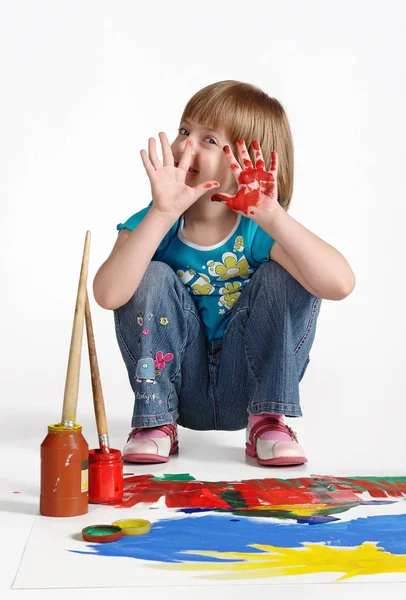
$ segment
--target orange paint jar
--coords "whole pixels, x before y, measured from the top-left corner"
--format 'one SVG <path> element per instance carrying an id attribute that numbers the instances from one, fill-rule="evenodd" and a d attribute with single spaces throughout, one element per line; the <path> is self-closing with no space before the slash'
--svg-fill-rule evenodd
<path id="1" fill-rule="evenodd" d="M 100 449 L 93 449 L 89 450 L 89 502 L 99 504 L 115 503 L 121 501 L 123 494 L 123 463 L 120 450 L 110 448 L 108 453 L 102 453 Z"/>
<path id="2" fill-rule="evenodd" d="M 48 434 L 41 445 L 41 480 L 40 503 L 40 514 L 53 517 L 65 517 L 81 515 L 88 513 L 88 445 L 82 434 L 82 428 L 79 424 L 72 427 L 66 427 L 61 424 L 48 426 Z"/>

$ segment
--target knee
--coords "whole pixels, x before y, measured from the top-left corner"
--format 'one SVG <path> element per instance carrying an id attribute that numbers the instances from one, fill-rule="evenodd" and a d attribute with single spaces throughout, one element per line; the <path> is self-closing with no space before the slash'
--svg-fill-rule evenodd
<path id="1" fill-rule="evenodd" d="M 260 266 L 255 275 L 258 273 L 260 282 L 269 293 L 274 297 L 278 297 L 284 299 L 288 302 L 293 298 L 310 298 L 314 299 L 314 296 L 309 292 L 283 267 L 278 263 L 272 260 L 270 260 Z"/>
<path id="2" fill-rule="evenodd" d="M 176 275 L 172 268 L 167 264 L 163 262 L 159 261 L 150 261 L 150 262 L 146 270 L 137 290 L 137 292 L 140 288 L 152 286 L 156 292 L 157 287 L 166 286 L 168 282 L 172 281 L 176 279 Z"/>
<path id="3" fill-rule="evenodd" d="M 148 299 L 152 297 L 156 298 L 161 296 L 156 291 L 170 288 L 176 278 L 174 271 L 165 263 L 157 261 L 151 261 L 148 266 L 136 290 L 128 302 L 115 310 L 114 313 L 122 318 L 127 317 L 136 311 L 140 311 L 142 307 Z"/>
<path id="4" fill-rule="evenodd" d="M 168 289 L 176 279 L 176 275 L 170 266 L 165 263 L 158 261 L 151 261 L 148 266 L 140 283 L 137 289 L 129 302 L 134 301 L 135 299 L 139 300 L 148 296 L 152 293 L 157 294 L 157 291 Z"/>

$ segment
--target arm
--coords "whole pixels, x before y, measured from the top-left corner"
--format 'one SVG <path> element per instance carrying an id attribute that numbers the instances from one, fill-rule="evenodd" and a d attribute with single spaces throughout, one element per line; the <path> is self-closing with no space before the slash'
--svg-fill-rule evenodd
<path id="1" fill-rule="evenodd" d="M 149 155 L 145 150 L 141 150 L 141 157 L 148 176 L 150 180 L 153 203 L 152 207 L 134 231 L 121 231 L 110 255 L 97 272 L 93 285 L 94 296 L 98 304 L 104 308 L 114 310 L 128 302 L 136 290 L 158 246 L 169 230 L 184 212 L 211 188 L 216 188 L 221 185 L 216 181 L 205 181 L 192 188 L 185 182 L 192 155 L 192 141 L 188 140 L 181 155 L 180 161 L 176 167 L 171 147 L 165 133 L 161 131 L 160 135 L 163 157 L 163 166 L 157 155 L 155 139 L 149 138 Z"/>
<path id="2" fill-rule="evenodd" d="M 102 307 L 106 309 L 114 310 L 128 302 L 136 290 L 158 246 L 175 221 L 169 217 L 165 217 L 151 208 L 145 217 L 133 232 L 124 228 L 120 233 L 110 255 L 97 272 L 93 284 L 93 291 L 96 302 Z"/>
<path id="3" fill-rule="evenodd" d="M 355 276 L 344 256 L 331 246 L 307 229 L 285 212 L 283 208 L 279 207 L 272 212 L 265 213 L 255 218 L 256 223 L 269 234 L 276 242 L 271 249 L 270 258 L 280 264 L 312 294 L 321 298 L 333 300 L 342 300 L 352 292 L 355 286 Z"/>
<path id="4" fill-rule="evenodd" d="M 286 213 L 278 202 L 278 192 L 277 188 L 279 159 L 276 151 L 271 151 L 271 162 L 268 172 L 264 167 L 264 162 L 259 142 L 253 141 L 252 146 L 255 151 L 255 169 L 252 164 L 245 142 L 242 138 L 236 143 L 241 164 L 237 162 L 228 144 L 223 149 L 238 185 L 237 192 L 233 195 L 216 193 L 211 200 L 223 202 L 231 209 L 248 216 L 273 238 L 276 242 L 270 252 L 270 258 L 278 262 L 296 278 L 302 286 L 316 296 L 327 299 L 340 300 L 349 295 L 355 287 L 355 276 L 347 261 L 338 251 L 311 232 Z M 239 164 L 245 165 L 243 170 Z"/>
<path id="5" fill-rule="evenodd" d="M 279 244 L 276 241 L 272 246 L 270 253 L 270 259 L 276 262 L 284 268 L 297 281 L 311 294 L 315 296 L 318 296 L 317 292 L 306 283 L 295 264 L 292 260 Z"/>

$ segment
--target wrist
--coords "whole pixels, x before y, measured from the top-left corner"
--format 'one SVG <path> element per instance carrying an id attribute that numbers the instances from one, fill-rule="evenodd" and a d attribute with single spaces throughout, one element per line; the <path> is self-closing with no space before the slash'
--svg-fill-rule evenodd
<path id="1" fill-rule="evenodd" d="M 160 222 L 165 226 L 168 226 L 169 228 L 182 216 L 175 213 L 164 212 L 152 206 L 149 211 L 150 216 Z"/>
<path id="2" fill-rule="evenodd" d="M 274 226 L 277 221 L 278 221 L 286 215 L 286 212 L 278 202 L 273 208 L 263 211 L 252 217 L 252 220 L 263 229 L 269 230 L 269 228 Z"/>

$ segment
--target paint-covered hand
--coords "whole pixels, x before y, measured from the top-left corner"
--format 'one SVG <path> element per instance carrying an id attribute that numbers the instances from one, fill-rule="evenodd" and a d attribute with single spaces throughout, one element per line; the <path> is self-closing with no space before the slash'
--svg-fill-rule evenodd
<path id="1" fill-rule="evenodd" d="M 240 139 L 237 143 L 239 157 L 245 169 L 242 169 L 228 145 L 223 148 L 232 171 L 238 184 L 238 189 L 234 196 L 227 194 L 214 194 L 211 201 L 225 202 L 227 206 L 236 212 L 247 216 L 253 219 L 266 213 L 271 214 L 279 208 L 277 184 L 278 160 L 277 153 L 273 151 L 271 155 L 271 163 L 269 171 L 266 171 L 260 145 L 256 140 L 251 143 L 255 153 L 255 169 L 253 166 L 244 140 Z"/>
<path id="2" fill-rule="evenodd" d="M 178 218 L 205 193 L 210 189 L 220 188 L 220 183 L 216 181 L 207 181 L 191 187 L 184 182 L 190 166 L 193 144 L 192 140 L 187 140 L 179 165 L 176 166 L 169 141 L 165 133 L 161 131 L 159 135 L 162 147 L 163 165 L 159 160 L 156 150 L 155 138 L 149 138 L 148 144 L 149 156 L 145 150 L 141 150 L 141 156 L 145 169 L 150 180 L 154 208 L 162 214 L 171 218 Z"/>

